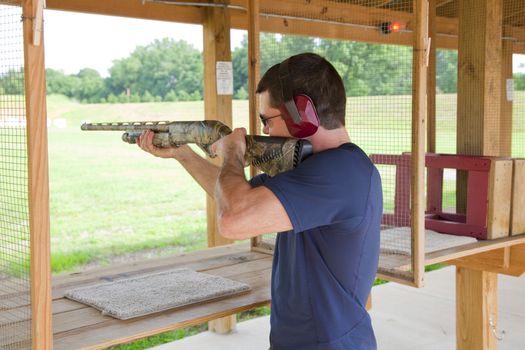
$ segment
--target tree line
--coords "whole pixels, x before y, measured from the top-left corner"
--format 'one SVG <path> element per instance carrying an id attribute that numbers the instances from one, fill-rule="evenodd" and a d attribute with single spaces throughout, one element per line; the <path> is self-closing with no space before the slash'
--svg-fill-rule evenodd
<path id="1" fill-rule="evenodd" d="M 203 94 L 203 68 L 202 53 L 186 42 L 165 38 L 154 42 L 146 46 L 139 46 L 126 58 L 115 60 L 109 71 L 109 76 L 104 78 L 96 70 L 89 68 L 82 69 L 76 74 L 68 74 L 52 69 L 46 69 L 47 94 L 61 94 L 85 103 L 146 102 L 202 100 Z M 315 52 L 327 58 L 335 67 L 342 77 L 348 96 L 406 95 L 412 92 L 412 51 L 410 47 L 313 38 L 297 36 L 268 34 L 261 34 L 260 44 L 261 72 L 265 72 L 271 66 L 294 54 L 302 52 Z M 436 81 L 438 92 L 454 94 L 457 90 L 457 52 L 450 50 L 437 50 L 437 74 Z M 248 43 L 245 35 L 240 47 L 235 48 L 232 53 L 232 59 L 234 83 L 234 99 L 248 99 Z M 23 94 L 23 70 L 10 70 L 0 77 L 0 94 Z M 525 74 L 515 74 L 515 90 L 525 90 Z"/>

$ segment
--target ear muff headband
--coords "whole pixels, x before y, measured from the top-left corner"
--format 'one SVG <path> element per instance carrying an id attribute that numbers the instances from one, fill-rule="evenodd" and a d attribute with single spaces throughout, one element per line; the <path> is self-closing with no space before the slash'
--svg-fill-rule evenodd
<path id="1" fill-rule="evenodd" d="M 282 92 L 283 100 L 283 104 L 278 107 L 281 112 L 289 133 L 293 136 L 299 138 L 307 137 L 313 135 L 317 130 L 320 123 L 315 106 L 311 98 L 304 94 L 293 95 L 291 75 L 289 69 L 289 59 L 287 59 L 279 65 L 279 76 Z"/>
<path id="2" fill-rule="evenodd" d="M 284 104 L 290 116 L 295 124 L 300 124 L 302 121 L 302 119 L 293 98 L 293 93 L 291 87 L 292 86 L 291 77 L 289 71 L 289 58 L 280 64 L 279 69 L 279 75 L 283 97 Z"/>

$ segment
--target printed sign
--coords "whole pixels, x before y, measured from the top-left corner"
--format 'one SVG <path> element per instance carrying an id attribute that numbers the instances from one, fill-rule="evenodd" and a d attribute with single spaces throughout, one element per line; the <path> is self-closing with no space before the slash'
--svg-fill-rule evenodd
<path id="1" fill-rule="evenodd" d="M 511 102 L 513 101 L 514 93 L 514 80 L 512 79 L 507 79 L 506 82 L 506 91 L 507 101 Z"/>
<path id="2" fill-rule="evenodd" d="M 216 75 L 217 95 L 233 95 L 233 70 L 231 61 L 218 61 L 216 64 Z"/>

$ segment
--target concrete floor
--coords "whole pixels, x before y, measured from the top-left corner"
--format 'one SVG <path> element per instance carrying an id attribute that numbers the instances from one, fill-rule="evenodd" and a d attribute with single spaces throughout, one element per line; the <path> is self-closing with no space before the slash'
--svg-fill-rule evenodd
<path id="1" fill-rule="evenodd" d="M 455 349 L 455 267 L 449 267 L 425 274 L 425 287 L 418 289 L 393 283 L 374 287 L 372 293 L 373 308 L 370 312 L 378 344 L 379 350 L 438 350 Z M 262 317 L 257 319 L 239 323 L 235 332 L 228 335 L 223 335 L 207 332 L 153 348 L 157 350 L 268 350 L 269 317 Z M 525 279 L 498 275 L 499 293 L 498 335 L 502 338 L 498 345 L 498 350 L 510 350 L 525 349 Z"/>

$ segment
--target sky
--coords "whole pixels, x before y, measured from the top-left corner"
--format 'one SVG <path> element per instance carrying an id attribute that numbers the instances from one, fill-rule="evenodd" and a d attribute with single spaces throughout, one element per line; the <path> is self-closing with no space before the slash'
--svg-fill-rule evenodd
<path id="1" fill-rule="evenodd" d="M 44 16 L 45 44 L 45 58 L 46 68 L 61 70 L 67 74 L 76 74 L 81 69 L 86 67 L 96 69 L 102 76 L 108 76 L 113 60 L 125 58 L 139 46 L 146 46 L 155 40 L 168 37 L 177 40 L 184 40 L 190 43 L 198 50 L 202 51 L 202 26 L 196 25 L 108 16 L 84 14 L 72 12 L 45 10 Z M 231 48 L 239 47 L 245 31 L 236 30 L 231 30 Z"/>
<path id="2" fill-rule="evenodd" d="M 61 70 L 67 74 L 76 74 L 81 68 L 94 68 L 104 77 L 108 76 L 113 60 L 125 58 L 139 46 L 145 46 L 157 39 L 168 37 L 177 40 L 184 40 L 190 43 L 198 50 L 202 51 L 202 26 L 196 25 L 108 16 L 83 14 L 79 13 L 49 10 L 45 10 L 44 16 L 45 44 L 45 56 L 46 68 Z M 237 30 L 231 30 L 231 45 L 232 49 L 240 46 L 245 31 Z M 514 72 L 525 72 L 525 55 L 514 55 Z"/>

